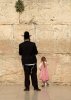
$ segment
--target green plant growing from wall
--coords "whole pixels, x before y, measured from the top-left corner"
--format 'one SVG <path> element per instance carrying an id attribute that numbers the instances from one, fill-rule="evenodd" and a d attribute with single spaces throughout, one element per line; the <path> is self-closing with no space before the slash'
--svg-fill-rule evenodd
<path id="1" fill-rule="evenodd" d="M 24 10 L 24 6 L 23 1 L 19 0 L 17 1 L 16 2 L 15 7 L 17 12 L 22 13 Z"/>
<path id="2" fill-rule="evenodd" d="M 24 5 L 22 0 L 17 0 L 19 1 L 16 1 L 15 7 L 17 12 L 19 12 L 19 23 L 20 21 L 20 15 L 24 10 Z"/>

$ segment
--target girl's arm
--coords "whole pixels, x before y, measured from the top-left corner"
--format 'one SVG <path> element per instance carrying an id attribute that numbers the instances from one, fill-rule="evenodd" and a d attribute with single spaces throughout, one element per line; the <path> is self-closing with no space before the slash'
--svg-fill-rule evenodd
<path id="1" fill-rule="evenodd" d="M 41 66 L 42 64 L 39 65 L 39 70 L 41 70 Z"/>

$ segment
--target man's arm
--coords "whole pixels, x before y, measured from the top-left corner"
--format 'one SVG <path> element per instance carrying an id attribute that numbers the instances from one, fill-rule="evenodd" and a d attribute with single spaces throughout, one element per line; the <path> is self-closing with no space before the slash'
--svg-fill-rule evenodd
<path id="1" fill-rule="evenodd" d="M 37 48 L 35 42 L 34 44 L 34 53 L 37 54 L 38 54 Z"/>
<path id="2" fill-rule="evenodd" d="M 22 55 L 21 45 L 19 45 L 19 55 Z"/>

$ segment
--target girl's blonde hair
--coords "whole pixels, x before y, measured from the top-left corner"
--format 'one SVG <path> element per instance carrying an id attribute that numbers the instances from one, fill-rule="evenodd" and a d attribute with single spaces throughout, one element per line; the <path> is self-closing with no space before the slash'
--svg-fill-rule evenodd
<path id="1" fill-rule="evenodd" d="M 41 58 L 41 63 L 42 61 L 45 68 L 45 61 L 47 61 L 45 57 L 43 55 Z"/>

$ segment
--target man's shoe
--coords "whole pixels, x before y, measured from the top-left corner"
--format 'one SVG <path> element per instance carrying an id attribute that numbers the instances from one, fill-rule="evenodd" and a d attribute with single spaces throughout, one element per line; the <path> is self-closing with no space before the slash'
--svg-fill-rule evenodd
<path id="1" fill-rule="evenodd" d="M 25 88 L 24 91 L 29 91 L 29 89 Z"/>
<path id="2" fill-rule="evenodd" d="M 33 89 L 36 91 L 41 91 L 41 89 L 37 88 Z"/>

